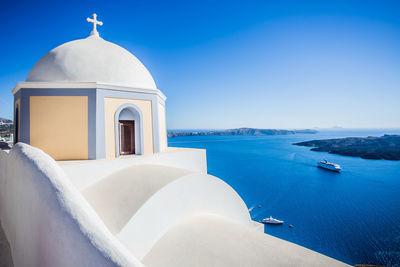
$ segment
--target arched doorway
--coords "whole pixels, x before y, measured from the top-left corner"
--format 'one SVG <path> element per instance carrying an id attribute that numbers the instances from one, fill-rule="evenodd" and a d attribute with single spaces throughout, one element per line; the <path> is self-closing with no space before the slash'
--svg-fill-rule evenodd
<path id="1" fill-rule="evenodd" d="M 14 120 L 14 135 L 13 139 L 14 137 L 13 143 L 16 144 L 19 140 L 18 141 L 19 133 L 19 106 L 17 105 L 15 109 Z"/>
<path id="2" fill-rule="evenodd" d="M 143 154 L 143 145 L 142 122 L 142 114 L 140 110 L 136 105 L 132 104 L 124 104 L 118 108 L 115 114 L 116 152 L 116 156 L 134 154 Z"/>

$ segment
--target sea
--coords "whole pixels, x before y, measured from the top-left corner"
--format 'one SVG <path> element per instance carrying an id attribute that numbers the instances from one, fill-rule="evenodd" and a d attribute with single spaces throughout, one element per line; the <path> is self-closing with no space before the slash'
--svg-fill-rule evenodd
<path id="1" fill-rule="evenodd" d="M 265 233 L 300 245 L 352 265 L 359 264 L 370 264 L 400 267 L 400 161 L 378 160 L 371 160 L 312 151 L 307 147 L 292 145 L 296 142 L 345 137 L 381 136 L 385 134 L 400 134 L 400 129 L 374 129 L 350 130 L 343 129 L 339 130 L 321 130 L 316 134 L 277 135 L 271 136 L 193 136 L 168 138 L 168 144 L 172 147 L 184 147 L 207 149 L 208 173 L 218 177 L 235 189 L 246 203 L 253 220 L 258 221 L 270 216 L 285 221 L 283 225 L 265 225 Z M 317 162 L 324 159 L 342 165 L 342 173 L 336 173 L 317 168 Z"/>

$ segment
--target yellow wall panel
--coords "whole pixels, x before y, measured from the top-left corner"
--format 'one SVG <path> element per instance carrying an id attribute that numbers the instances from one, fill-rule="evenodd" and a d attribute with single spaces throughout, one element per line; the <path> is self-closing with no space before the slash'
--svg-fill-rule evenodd
<path id="1" fill-rule="evenodd" d="M 57 160 L 88 159 L 88 96 L 30 96 L 30 144 L 41 149 Z"/>
<path id="2" fill-rule="evenodd" d="M 106 158 L 116 158 L 115 129 L 115 114 L 118 108 L 122 105 L 128 103 L 134 104 L 139 107 L 143 115 L 143 142 L 144 154 L 152 154 L 154 150 L 153 149 L 153 143 L 152 108 L 152 104 L 150 100 L 135 100 L 131 99 L 111 98 L 104 98 L 105 127 L 106 151 Z"/>

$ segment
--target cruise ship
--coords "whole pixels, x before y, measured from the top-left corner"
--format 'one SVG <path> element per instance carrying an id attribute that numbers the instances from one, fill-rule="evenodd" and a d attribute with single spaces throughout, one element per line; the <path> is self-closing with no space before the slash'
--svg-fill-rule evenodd
<path id="1" fill-rule="evenodd" d="M 318 164 L 318 167 L 332 171 L 339 172 L 341 171 L 341 169 L 340 165 L 333 163 L 329 162 L 326 160 L 322 161 L 321 160 Z"/>
<path id="2" fill-rule="evenodd" d="M 274 218 L 273 219 L 271 215 L 269 218 L 265 218 L 261 221 L 265 224 L 282 224 L 285 222 L 280 220 Z"/>

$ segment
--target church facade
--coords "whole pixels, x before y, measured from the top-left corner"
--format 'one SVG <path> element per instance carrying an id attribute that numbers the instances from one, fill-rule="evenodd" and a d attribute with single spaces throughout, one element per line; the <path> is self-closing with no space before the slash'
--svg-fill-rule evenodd
<path id="1" fill-rule="evenodd" d="M 18 83 L 13 90 L 14 100 L 15 142 L 23 142 L 39 148 L 57 160 L 67 160 L 113 158 L 123 155 L 135 154 L 140 155 L 161 152 L 167 147 L 165 104 L 166 97 L 157 87 L 150 73 L 136 57 L 122 47 L 106 41 L 100 37 L 96 29 L 98 22 L 95 16 L 92 21 L 95 27 L 88 38 L 72 41 L 59 46 L 49 52 L 38 61 L 30 72 L 25 82 Z"/>

